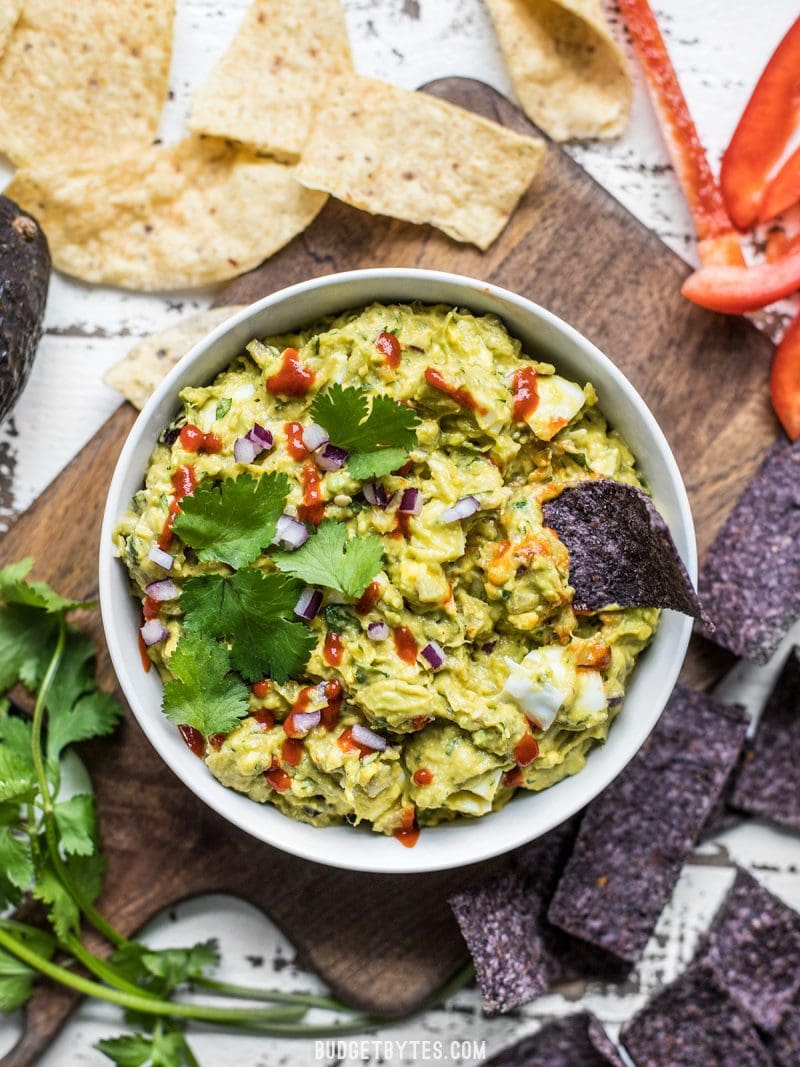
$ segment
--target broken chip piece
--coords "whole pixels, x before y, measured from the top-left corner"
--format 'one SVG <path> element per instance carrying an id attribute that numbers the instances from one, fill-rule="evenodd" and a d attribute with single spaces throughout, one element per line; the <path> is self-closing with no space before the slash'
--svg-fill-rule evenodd
<path id="1" fill-rule="evenodd" d="M 800 831 L 800 789 L 798 785 L 798 768 L 800 764 L 800 649 L 794 648 L 789 655 L 759 720 L 755 737 L 747 743 L 741 769 L 735 781 L 731 801 L 733 807 L 790 829 Z"/>
<path id="2" fill-rule="evenodd" d="M 694 964 L 676 980 L 664 989 L 627 1023 L 621 1029 L 621 1040 L 637 1067 L 707 1067 L 735 1065 L 739 1067 L 772 1067 L 772 1062 L 752 1022 L 718 983 L 712 970 Z"/>
<path id="3" fill-rule="evenodd" d="M 535 1033 L 526 1037 L 512 1046 L 502 1051 L 487 1062 L 486 1067 L 623 1067 L 622 1061 L 616 1048 L 597 1019 L 589 1012 L 581 1012 L 547 1024 Z"/>
<path id="4" fill-rule="evenodd" d="M 697 953 L 696 961 L 714 970 L 719 982 L 747 1015 L 759 1026 L 768 1032 L 776 1030 L 800 989 L 800 915 L 772 894 L 744 870 L 737 869 L 736 877 Z"/>
<path id="5" fill-rule="evenodd" d="M 791 625 L 800 615 L 800 442 L 792 444 L 785 440 L 776 443 L 741 495 L 709 551 L 699 577 L 699 596 L 715 625 L 714 642 L 736 654 L 758 663 L 766 663 Z"/>
<path id="6" fill-rule="evenodd" d="M 635 758 L 617 779 L 587 807 L 573 850 L 547 913 L 550 920 L 571 934 L 599 946 L 632 963 L 639 960 L 679 876 L 681 868 L 738 757 L 745 738 L 747 717 L 743 712 L 679 685 L 675 689 L 661 719 Z"/>
<path id="7" fill-rule="evenodd" d="M 587 479 L 564 489 L 554 500 L 544 503 L 544 522 L 555 531 L 569 552 L 569 580 L 575 591 L 573 606 L 578 610 L 596 610 L 610 605 L 670 608 L 709 623 L 667 526 L 649 498 L 637 487 L 607 479 Z"/>

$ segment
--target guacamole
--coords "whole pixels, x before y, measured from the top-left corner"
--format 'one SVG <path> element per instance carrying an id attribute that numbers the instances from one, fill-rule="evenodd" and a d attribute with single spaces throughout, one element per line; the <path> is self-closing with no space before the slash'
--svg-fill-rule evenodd
<path id="1" fill-rule="evenodd" d="M 208 735 L 179 723 L 185 738 L 220 782 L 294 818 L 319 826 L 359 822 L 411 844 L 420 828 L 456 818 L 482 816 L 505 805 L 519 789 L 537 792 L 581 770 L 592 747 L 604 741 L 622 703 L 627 678 L 658 624 L 658 610 L 642 608 L 573 611 L 568 551 L 542 519 L 542 504 L 583 479 L 602 477 L 641 486 L 634 459 L 623 439 L 606 424 L 593 387 L 561 378 L 552 365 L 531 359 L 498 319 L 444 306 L 374 304 L 285 336 L 253 341 L 210 385 L 182 390 L 182 411 L 154 450 L 144 483 L 115 533 L 116 546 L 144 608 L 145 662 L 155 664 L 169 689 L 186 676 L 186 653 L 172 659 L 187 631 L 199 641 L 183 606 L 197 577 L 231 578 L 230 556 L 183 542 L 179 516 L 187 497 L 209 482 L 224 491 L 232 479 L 285 475 L 288 494 L 278 529 L 253 564 L 263 578 L 325 537 L 375 552 L 374 573 L 358 596 L 342 592 L 345 582 L 323 576 L 302 587 L 295 619 L 308 643 L 305 666 L 289 679 L 232 673 L 222 683 L 242 704 L 229 730 Z M 416 418 L 411 443 L 382 477 L 356 477 L 362 466 L 311 418 L 315 400 L 360 397 L 379 424 L 382 397 Z"/>

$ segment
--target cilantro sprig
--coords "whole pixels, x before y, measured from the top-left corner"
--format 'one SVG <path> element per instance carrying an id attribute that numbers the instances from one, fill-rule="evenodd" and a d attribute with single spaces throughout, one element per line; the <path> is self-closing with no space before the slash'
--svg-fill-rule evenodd
<path id="1" fill-rule="evenodd" d="M 384 476 L 401 466 L 416 443 L 416 427 L 420 421 L 412 409 L 384 395 L 375 395 L 369 400 L 367 394 L 361 389 L 334 384 L 326 391 L 317 395 L 310 409 L 311 418 L 327 431 L 333 444 L 349 451 L 348 469 L 354 478 L 361 480 Z"/>
<path id="2" fill-rule="evenodd" d="M 317 533 L 300 548 L 292 552 L 276 552 L 272 557 L 278 569 L 311 585 L 321 585 L 339 591 L 352 598 L 360 597 L 382 566 L 383 548 L 381 539 L 375 535 L 347 540 L 346 528 L 342 524 L 328 520 L 319 526 Z"/>

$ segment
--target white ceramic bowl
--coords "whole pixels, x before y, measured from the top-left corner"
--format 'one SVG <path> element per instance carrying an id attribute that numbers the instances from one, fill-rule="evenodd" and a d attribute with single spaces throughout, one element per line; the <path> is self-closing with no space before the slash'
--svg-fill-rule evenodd
<path id="1" fill-rule="evenodd" d="M 554 315 L 519 295 L 470 278 L 423 270 L 387 268 L 356 271 L 310 280 L 273 294 L 236 314 L 198 343 L 161 384 L 136 421 L 122 451 L 109 490 L 103 524 L 100 555 L 100 599 L 106 639 L 121 687 L 142 729 L 170 769 L 211 808 L 259 840 L 310 860 L 349 869 L 383 873 L 414 873 L 467 865 L 502 853 L 542 835 L 587 804 L 625 767 L 654 727 L 676 681 L 690 636 L 691 619 L 665 610 L 656 637 L 640 661 L 630 681 L 623 708 L 605 745 L 593 750 L 583 771 L 538 794 L 519 795 L 501 811 L 473 821 L 464 820 L 423 831 L 415 848 L 406 849 L 392 838 L 349 827 L 315 828 L 290 819 L 271 806 L 259 804 L 219 784 L 160 712 L 161 683 L 156 672 L 143 672 L 136 648 L 141 606 L 131 597 L 125 565 L 113 556 L 112 531 L 139 487 L 157 437 L 177 412 L 179 389 L 211 381 L 253 338 L 288 332 L 329 314 L 378 302 L 415 300 L 467 307 L 477 313 L 498 314 L 529 354 L 553 362 L 564 376 L 595 384 L 604 413 L 630 444 L 693 580 L 696 575 L 696 549 L 689 503 L 679 471 L 661 429 L 639 395 L 615 365 L 582 335 Z"/>

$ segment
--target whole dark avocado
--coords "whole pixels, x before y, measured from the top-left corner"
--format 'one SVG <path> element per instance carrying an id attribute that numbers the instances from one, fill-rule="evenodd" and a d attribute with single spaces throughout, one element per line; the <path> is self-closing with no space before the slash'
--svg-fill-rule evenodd
<path id="1" fill-rule="evenodd" d="M 51 260 L 47 239 L 36 221 L 9 198 L 0 195 L 0 421 L 10 412 L 26 384 L 42 334 L 42 325 L 51 269 Z"/>

